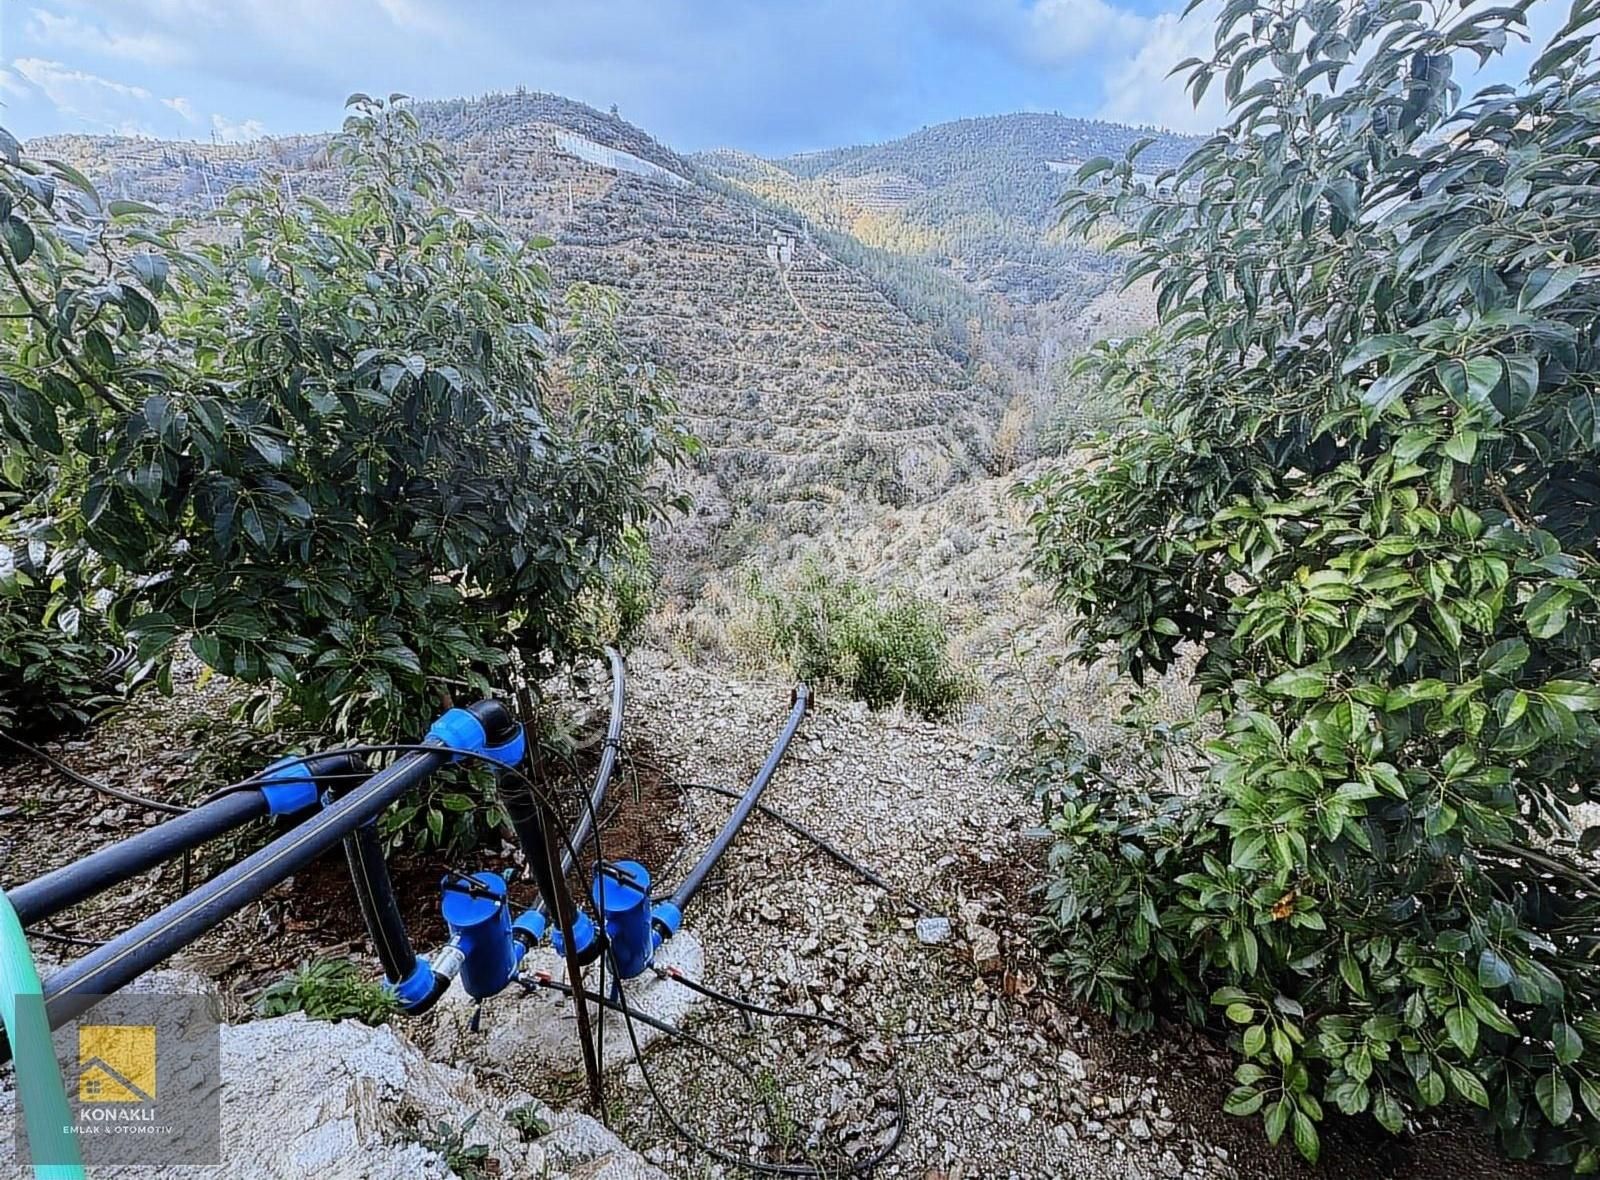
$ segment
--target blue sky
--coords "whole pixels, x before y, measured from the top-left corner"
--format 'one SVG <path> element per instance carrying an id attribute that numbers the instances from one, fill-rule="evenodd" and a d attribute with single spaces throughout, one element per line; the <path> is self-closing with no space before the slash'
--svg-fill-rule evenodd
<path id="1" fill-rule="evenodd" d="M 1210 27 L 1203 12 L 1180 23 L 1177 0 L 952 0 L 0 0 L 0 123 L 22 137 L 67 131 L 231 140 L 336 127 L 345 95 L 353 90 L 444 98 L 524 85 L 610 107 L 680 151 L 728 145 L 767 154 L 882 140 L 951 118 L 1019 110 L 1051 110 L 1197 131 L 1217 125 L 1218 108 L 1192 111 L 1177 81 L 1163 77 L 1173 63 L 1209 47 Z M 1553 26 L 1560 0 L 1539 0 Z"/>

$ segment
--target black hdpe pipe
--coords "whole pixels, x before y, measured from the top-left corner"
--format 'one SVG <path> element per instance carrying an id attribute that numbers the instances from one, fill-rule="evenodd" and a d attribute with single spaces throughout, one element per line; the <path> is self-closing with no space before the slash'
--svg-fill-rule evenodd
<path id="1" fill-rule="evenodd" d="M 294 829 L 45 981 L 44 991 L 51 1028 L 58 1027 L 92 1006 L 95 997 L 115 992 L 256 899 L 368 822 L 451 760 L 454 755 L 443 749 L 409 753 Z M 501 703 L 486 700 L 468 707 L 482 725 L 490 747 L 512 740 L 517 730 L 515 720 Z M 421 745 L 443 744 L 431 737 Z"/>
<path id="2" fill-rule="evenodd" d="M 343 839 L 343 847 L 359 908 L 387 980 L 397 985 L 411 978 L 418 966 L 418 958 L 411 943 L 387 867 L 375 820 L 367 820 Z M 432 1006 L 448 987 L 449 979 L 436 976 L 427 998 L 420 1004 L 406 1009 L 408 1014 L 419 1014 Z M 325 805 L 330 805 L 347 792 L 331 787 L 325 798 Z"/>
<path id="3" fill-rule="evenodd" d="M 626 683 L 626 669 L 622 655 L 614 648 L 608 646 L 605 650 L 609 661 L 612 680 L 612 697 L 610 717 L 599 766 L 588 806 L 582 811 L 571 832 L 567 846 L 562 855 L 563 875 L 571 871 L 573 859 L 590 839 L 595 819 L 600 813 L 609 785 L 619 759 L 624 718 Z"/>
<path id="4" fill-rule="evenodd" d="M 253 789 L 229 790 L 171 820 L 102 849 L 78 861 L 17 887 L 8 894 L 24 924 L 40 921 L 248 823 L 271 813 L 267 782 Z M 357 757 L 337 751 L 305 760 L 302 765 L 305 776 L 317 783 L 370 774 Z"/>
<path id="5" fill-rule="evenodd" d="M 669 900 L 681 915 L 756 806 L 762 793 L 779 766 L 807 710 L 810 694 L 808 687 L 803 682 L 794 689 L 793 707 L 786 723 L 775 744 L 730 817 L 701 858 L 690 871 Z"/>
<path id="6" fill-rule="evenodd" d="M 24 925 L 46 919 L 102 891 L 157 866 L 268 813 L 267 799 L 260 790 L 233 792 L 168 821 L 16 887 L 7 893 Z"/>

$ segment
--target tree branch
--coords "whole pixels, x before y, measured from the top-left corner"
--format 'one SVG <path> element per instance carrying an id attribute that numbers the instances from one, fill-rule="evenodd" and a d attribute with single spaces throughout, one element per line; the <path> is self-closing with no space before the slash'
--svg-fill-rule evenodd
<path id="1" fill-rule="evenodd" d="M 100 399 L 117 411 L 126 414 L 131 412 L 130 408 L 101 381 L 88 371 L 81 361 L 63 341 L 58 340 L 57 347 L 61 356 L 82 382 L 90 386 Z M 22 298 L 29 308 L 30 316 L 48 333 L 53 327 L 42 306 L 29 289 L 8 252 L 0 249 L 0 258 Z"/>
<path id="2" fill-rule="evenodd" d="M 1504 856 L 1522 859 L 1557 876 L 1581 885 L 1588 889 L 1596 898 L 1600 898 L 1600 883 L 1573 864 L 1522 846 L 1503 841 L 1489 841 L 1483 846 Z"/>

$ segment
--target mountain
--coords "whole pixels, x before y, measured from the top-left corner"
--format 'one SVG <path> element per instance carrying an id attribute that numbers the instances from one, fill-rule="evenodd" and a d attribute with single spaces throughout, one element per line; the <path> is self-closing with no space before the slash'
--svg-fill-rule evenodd
<path id="1" fill-rule="evenodd" d="M 556 95 L 520 92 L 415 104 L 418 119 L 457 157 L 460 203 L 493 212 L 523 232 L 550 238 L 549 264 L 558 289 L 578 280 L 605 283 L 624 294 L 624 330 L 677 378 L 680 403 L 707 449 L 685 481 L 697 507 L 664 541 L 670 584 L 692 592 L 704 567 L 731 565 L 776 539 L 817 533 L 884 507 L 918 503 L 1027 453 L 1014 442 L 1017 422 L 1049 411 L 1054 361 L 1088 338 L 1138 322 L 1148 312 L 1113 289 L 1120 260 L 1055 233 L 1055 202 L 1080 161 L 1094 154 L 1118 155 L 1142 133 L 1132 128 L 1049 115 L 1024 114 L 949 122 L 894 141 L 772 160 L 726 151 L 685 158 L 626 120 Z M 302 135 L 229 145 L 70 135 L 39 143 L 34 150 L 77 164 L 112 195 L 134 197 L 188 212 L 212 207 L 235 185 L 276 174 L 287 191 L 339 200 L 345 180 L 329 159 L 327 135 Z M 1193 142 L 1162 133 L 1145 155 L 1153 168 L 1179 162 Z"/>
<path id="2" fill-rule="evenodd" d="M 558 288 L 579 280 L 609 284 L 625 296 L 624 328 L 677 377 L 679 400 L 707 450 L 689 485 L 697 507 L 667 545 L 685 576 L 703 564 L 729 564 L 771 538 L 816 531 L 842 506 L 903 503 L 927 497 L 983 469 L 1000 402 L 997 394 L 971 382 L 959 361 L 857 269 L 833 253 L 794 214 L 733 189 L 623 120 L 558 96 L 522 92 L 415 105 L 420 121 L 447 144 L 460 165 L 459 203 L 492 211 L 524 232 L 552 238 L 548 261 Z M 106 137 L 58 137 L 33 148 L 79 166 L 108 191 L 184 210 L 206 209 L 233 185 L 277 172 L 285 189 L 338 200 L 343 178 L 327 157 L 327 136 L 298 136 L 236 145 L 208 145 Z"/>
<path id="3" fill-rule="evenodd" d="M 829 231 L 854 238 L 865 248 L 934 268 L 985 303 L 976 317 L 986 331 L 1010 338 L 1012 359 L 1027 362 L 1043 341 L 1071 346 L 1100 333 L 1079 319 L 1086 308 L 1113 293 L 1122 262 L 1094 245 L 1068 239 L 1057 227 L 1057 202 L 1081 163 L 1097 155 L 1118 158 L 1139 139 L 1151 139 L 1140 160 L 1152 174 L 1180 164 L 1200 141 L 1168 133 L 1043 113 L 1022 113 L 942 123 L 890 142 L 828 150 L 769 160 L 734 151 L 716 151 L 695 157 L 700 164 L 756 196 L 790 210 Z"/>

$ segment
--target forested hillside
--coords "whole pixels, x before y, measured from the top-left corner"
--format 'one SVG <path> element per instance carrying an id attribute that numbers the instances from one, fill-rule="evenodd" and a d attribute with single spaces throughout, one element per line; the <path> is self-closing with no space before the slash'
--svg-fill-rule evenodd
<path id="1" fill-rule="evenodd" d="M 1083 161 L 1100 155 L 1118 156 L 1147 133 L 1131 127 L 1041 113 L 1021 113 L 944 123 L 883 144 L 840 148 L 769 161 L 727 150 L 700 157 L 704 164 L 760 195 L 790 205 L 828 229 L 854 236 L 865 246 L 933 264 L 977 292 L 999 296 L 1009 308 L 1044 307 L 1061 323 L 1113 286 L 1119 263 L 1105 252 L 1056 232 L 1056 203 L 1071 174 Z M 1165 133 L 1151 133 L 1154 139 L 1140 160 L 1155 173 L 1180 163 L 1198 141 Z M 991 320 L 1005 320 L 1004 312 L 990 310 Z"/>
<path id="2" fill-rule="evenodd" d="M 956 354 L 883 294 L 883 284 L 857 269 L 854 239 L 815 236 L 792 212 L 731 189 L 622 119 L 557 96 L 519 92 L 416 105 L 419 121 L 459 159 L 461 204 L 489 211 L 523 233 L 550 239 L 546 257 L 558 289 L 593 280 L 620 292 L 623 331 L 676 379 L 678 401 L 706 449 L 686 479 L 696 508 L 666 551 L 675 569 L 734 561 L 763 539 L 816 529 L 832 504 L 900 503 L 927 496 L 984 467 L 999 404 L 998 394 L 971 383 Z M 100 137 L 58 137 L 35 148 L 75 164 L 111 193 L 197 214 L 216 207 L 233 185 L 276 175 L 282 191 L 340 201 L 347 179 L 328 155 L 326 137 L 308 136 L 229 146 Z M 899 303 L 915 308 L 915 292 L 901 292 Z"/>

